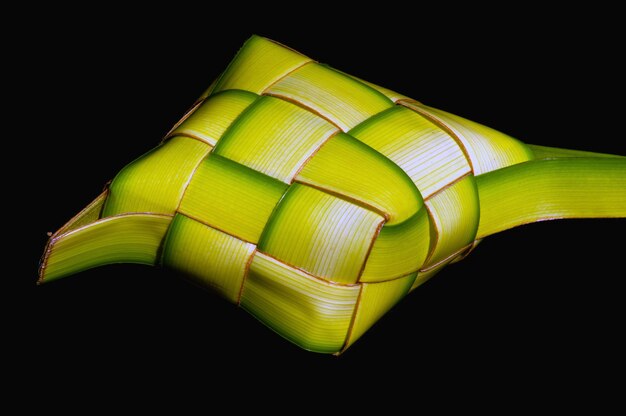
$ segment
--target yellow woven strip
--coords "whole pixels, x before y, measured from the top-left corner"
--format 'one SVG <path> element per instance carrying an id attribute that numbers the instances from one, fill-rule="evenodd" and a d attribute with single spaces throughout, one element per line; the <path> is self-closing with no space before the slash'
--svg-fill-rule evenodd
<path id="1" fill-rule="evenodd" d="M 344 349 L 349 347 L 358 339 L 375 323 L 400 300 L 408 293 L 416 277 L 416 272 L 409 275 L 396 279 L 384 282 L 376 283 L 363 283 L 359 300 L 356 310 L 354 321 L 349 336 L 349 338 Z"/>
<path id="2" fill-rule="evenodd" d="M 417 275 L 410 288 L 409 292 L 411 292 L 423 284 L 444 268 L 447 265 L 453 260 L 451 259 L 447 261 L 440 264 L 433 268 L 426 271 L 418 271 Z"/>
<path id="3" fill-rule="evenodd" d="M 253 243 L 257 242 L 269 217 L 286 190 L 287 185 L 253 170 L 212 153 L 199 166 L 188 187 L 180 206 L 179 211 L 184 214 L 220 230 L 244 240 Z"/>
<path id="4" fill-rule="evenodd" d="M 446 112 L 414 102 L 399 101 L 400 103 L 429 117 L 450 129 L 462 143 L 471 161 L 474 174 L 477 175 L 533 159 L 532 151 L 523 143 L 507 135 L 480 124 Z"/>
<path id="5" fill-rule="evenodd" d="M 462 260 L 475 250 L 478 245 L 484 240 L 482 239 L 476 239 L 469 245 L 460 250 L 456 256 L 450 261 L 450 265 L 458 262 Z"/>
<path id="6" fill-rule="evenodd" d="M 194 139 L 182 137 L 174 137 L 139 158 L 121 170 L 110 185 L 110 195 L 105 204 L 102 216 L 110 216 L 122 213 L 137 212 L 148 212 L 172 215 L 178 206 L 184 192 L 185 187 L 198 164 L 212 150 L 209 145 Z"/>
<path id="7" fill-rule="evenodd" d="M 208 96 L 212 95 L 219 79 L 219 78 L 215 79 L 214 79 L 206 90 L 204 90 L 200 97 L 195 101 L 199 102 L 205 100 Z"/>
<path id="8" fill-rule="evenodd" d="M 109 191 L 107 187 L 103 192 L 58 230 L 54 234 L 52 238 L 97 221 L 102 216 L 100 215 L 106 200 L 109 194 Z"/>
<path id="9" fill-rule="evenodd" d="M 286 101 L 272 97 L 262 97 L 245 112 L 226 133 L 215 149 L 213 153 L 221 155 L 286 183 L 290 183 L 304 162 L 331 136 L 339 130 L 325 120 L 306 110 Z"/>
<path id="10" fill-rule="evenodd" d="M 423 206 L 423 200 L 418 190 L 404 171 L 384 156 L 344 132 L 335 136 L 325 143 L 322 147 L 303 168 L 296 178 L 297 181 L 336 193 L 344 195 L 371 206 L 386 214 L 389 225 L 401 222 L 413 215 Z"/>
<path id="11" fill-rule="evenodd" d="M 350 76 L 354 79 L 363 83 L 367 85 L 373 89 L 379 92 L 388 98 L 394 103 L 400 100 L 410 100 L 410 98 L 406 96 L 386 88 L 367 81 L 354 76 Z"/>
<path id="12" fill-rule="evenodd" d="M 214 147 L 226 130 L 243 111 L 259 97 L 255 94 L 239 90 L 229 90 L 217 94 L 208 98 L 178 126 L 167 137 L 179 135 L 187 136 L 201 140 Z"/>
<path id="13" fill-rule="evenodd" d="M 271 85 L 295 69 L 311 61 L 311 59 L 271 40 L 256 35 L 248 39 L 229 66 L 216 83 L 213 93 L 230 89 L 238 89 L 260 94 Z"/>
<path id="14" fill-rule="evenodd" d="M 418 270 L 424 263 L 429 252 L 430 240 L 429 218 L 426 208 L 424 207 L 417 213 L 405 222 L 395 225 L 385 224 L 381 230 L 372 247 L 363 272 L 359 280 L 363 282 L 376 282 L 394 279 Z"/>
<path id="15" fill-rule="evenodd" d="M 442 188 L 470 172 L 471 168 L 463 152 L 454 139 L 433 123 L 416 112 L 401 106 L 396 106 L 369 119 L 350 131 L 351 135 L 383 154 L 402 168 L 413 181 L 425 199 Z"/>
<path id="16" fill-rule="evenodd" d="M 433 233 L 434 238 L 431 242 L 431 254 L 425 266 L 434 265 L 474 241 L 478 227 L 480 212 L 477 189 L 474 176 L 470 174 L 462 179 L 433 196 L 425 202 L 431 216 L 431 224 L 435 229 Z"/>
<path id="17" fill-rule="evenodd" d="M 256 247 L 252 244 L 243 241 L 198 222 L 183 215 L 177 214 L 172 222 L 164 247 L 162 257 L 162 264 L 183 272 L 204 287 L 211 288 L 231 302 L 237 303 L 247 267 Z"/>
<path id="18" fill-rule="evenodd" d="M 335 285 L 312 277 L 296 269 L 289 267 L 273 258 L 257 252 L 253 258 L 241 297 L 241 306 L 279 334 L 305 349 L 318 352 L 332 353 L 339 352 L 344 345 L 361 286 Z"/>
<path id="19" fill-rule="evenodd" d="M 311 274 L 336 282 L 348 284 L 356 282 L 364 263 L 368 251 L 380 225 L 384 221 L 383 217 L 371 211 L 305 185 L 293 184 L 277 208 L 268 225 L 258 246 L 259 250 L 288 264 L 304 270 Z"/>
<path id="20" fill-rule="evenodd" d="M 297 102 L 304 106 L 309 108 L 325 117 L 341 128 L 345 132 L 370 117 L 394 105 L 389 99 L 379 92 L 364 84 L 350 77 L 321 64 L 315 63 L 309 63 L 294 71 L 269 88 L 265 93 L 286 98 Z"/>
<path id="21" fill-rule="evenodd" d="M 158 251 L 172 218 L 170 216 L 147 214 L 124 214 L 117 216 L 105 218 L 53 237 L 50 241 L 46 250 L 46 255 L 41 270 L 40 282 L 53 280 L 98 266 L 120 262 L 153 265 L 157 260 Z"/>

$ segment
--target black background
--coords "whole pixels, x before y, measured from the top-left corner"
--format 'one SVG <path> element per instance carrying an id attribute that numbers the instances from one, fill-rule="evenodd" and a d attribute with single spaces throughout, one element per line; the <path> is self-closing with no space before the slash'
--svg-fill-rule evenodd
<path id="1" fill-rule="evenodd" d="M 400 303 L 340 358 L 303 351 L 271 332 L 244 311 L 184 281 L 173 271 L 133 265 L 114 265 L 85 272 L 48 285 L 35 287 L 37 264 L 48 236 L 94 198 L 119 169 L 153 147 L 227 64 L 244 41 L 253 33 L 270 37 L 335 68 L 398 91 L 423 102 L 482 123 L 530 143 L 626 155 L 621 98 L 623 94 L 622 31 L 611 10 L 561 10 L 556 13 L 533 9 L 489 10 L 493 17 L 463 10 L 411 11 L 385 5 L 357 17 L 326 9 L 283 16 L 276 10 L 266 14 L 240 5 L 240 10 L 207 13 L 191 8 L 127 11 L 80 11 L 82 18 L 71 17 L 59 9 L 39 10 L 39 19 L 25 22 L 24 30 L 36 33 L 35 40 L 14 47 L 10 67 L 20 73 L 10 82 L 19 89 L 18 111 L 7 130 L 25 173 L 12 173 L 15 200 L 8 226 L 16 241 L 6 255 L 3 292 L 10 363 L 29 389 L 58 387 L 60 375 L 86 390 L 96 381 L 113 377 L 117 395 L 147 385 L 194 384 L 202 391 L 203 381 L 251 388 L 279 389 L 267 380 L 277 377 L 294 386 L 321 375 L 328 378 L 317 386 L 322 391 L 376 392 L 380 388 L 404 388 L 418 396 L 419 384 L 449 392 L 452 386 L 476 389 L 519 404 L 541 397 L 581 398 L 593 390 L 610 399 L 617 385 L 605 378 L 623 373 L 623 292 L 624 220 L 574 220 L 533 224 L 487 238 L 465 261 L 448 267 Z M 237 18 L 244 12 L 253 24 Z"/>

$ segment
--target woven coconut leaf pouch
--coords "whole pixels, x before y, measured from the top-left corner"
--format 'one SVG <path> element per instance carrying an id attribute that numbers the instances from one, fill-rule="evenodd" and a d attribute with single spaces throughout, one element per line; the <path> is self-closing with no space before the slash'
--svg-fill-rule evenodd
<path id="1" fill-rule="evenodd" d="M 307 350 L 325 353 L 341 353 L 358 339 L 391 307 L 449 263 L 462 259 L 486 236 L 526 223 L 559 218 L 626 217 L 626 157 L 528 145 L 502 133 L 336 70 L 266 38 L 254 36 L 246 42 L 228 67 L 157 147 L 123 168 L 101 195 L 50 237 L 40 264 L 40 283 L 52 281 L 97 266 L 122 262 L 165 266 L 175 269 L 246 310 L 283 337 Z"/>

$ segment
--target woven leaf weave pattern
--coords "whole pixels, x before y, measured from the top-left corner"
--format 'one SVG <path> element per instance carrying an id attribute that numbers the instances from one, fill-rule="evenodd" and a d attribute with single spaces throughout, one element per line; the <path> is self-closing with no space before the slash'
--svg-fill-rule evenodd
<path id="1" fill-rule="evenodd" d="M 267 39 L 255 37 L 248 41 L 224 73 L 168 135 L 161 146 L 128 166 L 113 182 L 104 212 L 107 216 L 130 212 L 154 212 L 173 216 L 161 253 L 161 263 L 181 270 L 233 302 L 246 308 L 270 327 L 307 349 L 334 353 L 350 345 L 389 308 L 432 273 L 473 247 L 480 215 L 474 176 L 529 159 L 525 146 L 510 137 L 332 69 Z M 139 189 L 124 180 L 142 169 L 154 169 Z M 134 198 L 121 197 L 133 192 Z"/>

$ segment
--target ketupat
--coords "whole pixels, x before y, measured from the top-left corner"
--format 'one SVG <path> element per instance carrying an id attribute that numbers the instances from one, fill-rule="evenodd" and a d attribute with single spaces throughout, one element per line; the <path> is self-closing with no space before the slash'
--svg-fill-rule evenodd
<path id="1" fill-rule="evenodd" d="M 227 69 L 165 138 L 161 145 L 124 168 L 102 194 L 50 238 L 40 265 L 40 282 L 50 281 L 96 266 L 118 262 L 161 264 L 181 271 L 244 308 L 281 335 L 304 348 L 318 352 L 337 353 L 346 349 L 397 301 L 449 263 L 463 257 L 485 236 L 522 224 L 551 218 L 594 217 L 626 217 L 626 159 L 622 157 L 527 145 L 501 133 L 324 66 L 274 42 L 257 36 L 249 39 Z"/>

